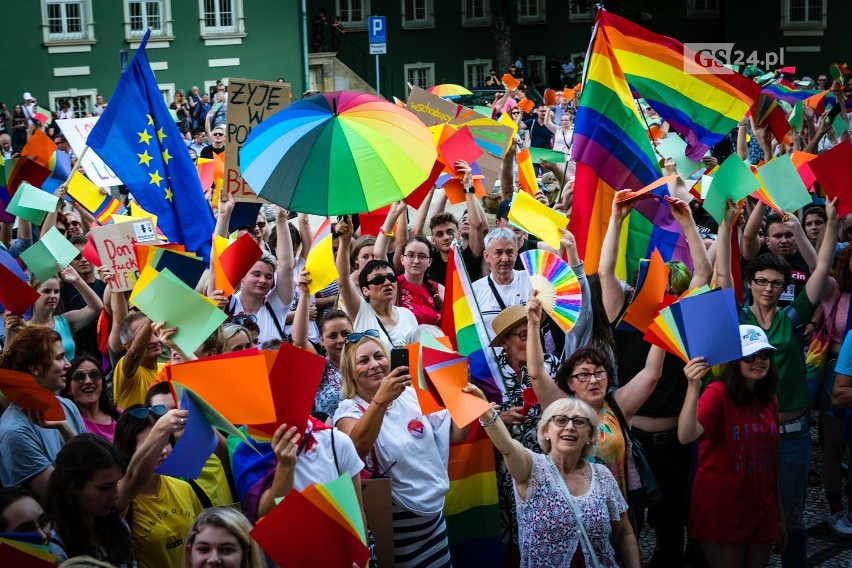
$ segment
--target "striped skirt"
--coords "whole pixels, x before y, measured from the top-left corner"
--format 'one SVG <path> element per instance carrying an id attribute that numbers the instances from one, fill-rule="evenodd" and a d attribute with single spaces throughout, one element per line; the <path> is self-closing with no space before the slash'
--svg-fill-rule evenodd
<path id="1" fill-rule="evenodd" d="M 394 542 L 394 556 L 396 568 L 436 568 L 452 566 L 445 522 L 442 512 L 432 516 L 421 516 L 411 512 L 394 503 L 392 506 Z"/>

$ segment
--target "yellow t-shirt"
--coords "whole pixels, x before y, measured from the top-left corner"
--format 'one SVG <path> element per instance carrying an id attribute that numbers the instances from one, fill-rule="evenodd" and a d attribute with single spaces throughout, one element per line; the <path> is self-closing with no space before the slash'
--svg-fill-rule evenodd
<path id="1" fill-rule="evenodd" d="M 180 568 L 185 539 L 197 515 L 201 513 L 202 507 L 191 487 L 187 482 L 165 476 L 160 476 L 160 487 L 157 496 L 139 494 L 132 502 L 132 523 L 131 528 L 136 547 L 138 568 Z"/>
<path id="2" fill-rule="evenodd" d="M 153 383 L 159 371 L 159 365 L 157 370 L 147 369 L 140 365 L 135 374 L 129 377 L 124 375 L 122 365 L 124 357 L 121 357 L 115 365 L 113 377 L 114 397 L 118 408 L 125 409 L 134 404 L 143 404 L 148 390 Z"/>
<path id="3" fill-rule="evenodd" d="M 221 460 L 214 453 L 210 457 L 204 465 L 200 474 L 196 481 L 201 488 L 209 498 L 213 506 L 224 506 L 233 504 L 234 501 Z"/>

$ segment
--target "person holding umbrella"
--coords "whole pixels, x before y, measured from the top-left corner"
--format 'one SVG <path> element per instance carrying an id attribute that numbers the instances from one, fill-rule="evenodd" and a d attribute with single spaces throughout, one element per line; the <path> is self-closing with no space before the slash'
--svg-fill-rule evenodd
<path id="1" fill-rule="evenodd" d="M 395 305 L 398 292 L 397 277 L 391 265 L 386 260 L 370 260 L 359 273 L 360 295 L 350 280 L 346 276 L 349 266 L 349 248 L 352 236 L 352 222 L 347 218 L 336 225 L 340 243 L 336 259 L 338 274 L 343 275 L 339 280 L 340 297 L 346 310 L 353 322 L 353 331 L 379 330 L 381 340 L 388 350 L 405 345 L 405 337 L 417 327 L 418 323 L 414 315 L 409 309 Z"/>

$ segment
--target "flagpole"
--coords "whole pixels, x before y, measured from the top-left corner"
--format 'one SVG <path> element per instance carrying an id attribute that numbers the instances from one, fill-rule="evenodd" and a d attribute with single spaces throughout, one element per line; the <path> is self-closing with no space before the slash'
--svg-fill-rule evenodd
<path id="1" fill-rule="evenodd" d="M 83 149 L 76 161 L 70 172 L 68 177 L 62 185 L 62 187 L 68 188 L 67 187 L 71 180 L 73 176 L 78 170 L 83 158 L 88 150 L 88 145 L 84 145 Z"/>

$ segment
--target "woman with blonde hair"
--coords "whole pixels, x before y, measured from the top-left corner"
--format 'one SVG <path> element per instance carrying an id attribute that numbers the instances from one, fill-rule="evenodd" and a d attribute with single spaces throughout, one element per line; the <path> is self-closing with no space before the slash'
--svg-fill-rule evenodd
<path id="1" fill-rule="evenodd" d="M 181 568 L 200 568 L 213 564 L 229 568 L 264 568 L 266 564 L 263 553 L 256 542 L 249 536 L 252 526 L 248 519 L 235 509 L 228 507 L 216 507 L 204 510 L 196 519 L 188 533 L 181 564 Z"/>

